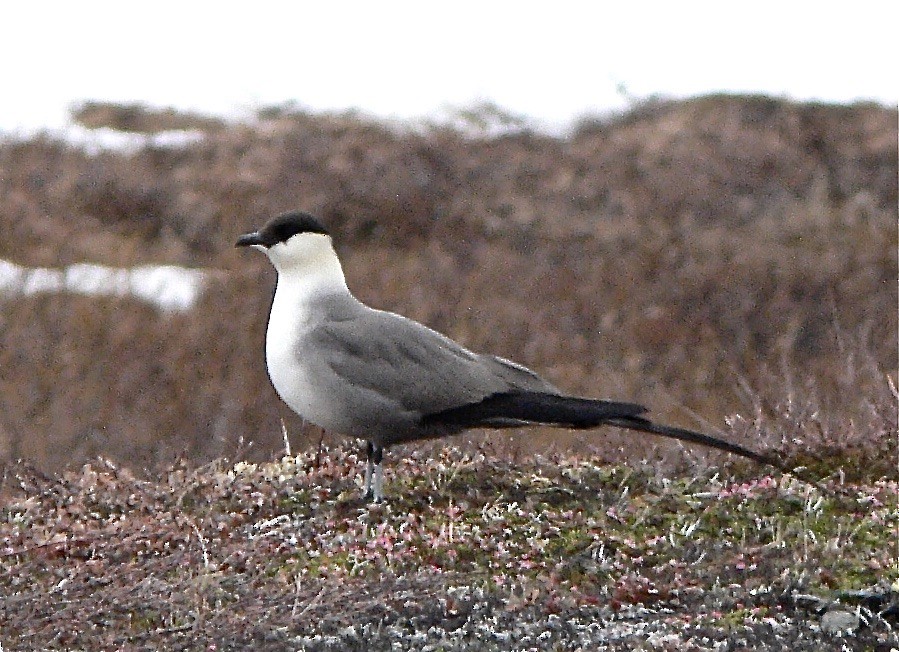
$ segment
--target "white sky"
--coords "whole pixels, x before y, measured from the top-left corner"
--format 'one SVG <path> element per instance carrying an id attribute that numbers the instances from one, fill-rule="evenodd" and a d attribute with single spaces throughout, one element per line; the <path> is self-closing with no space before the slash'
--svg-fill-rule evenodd
<path id="1" fill-rule="evenodd" d="M 42 0 L 2 4 L 0 131 L 62 125 L 68 106 L 80 100 L 140 101 L 223 114 L 242 113 L 256 106 L 292 100 L 311 109 L 359 108 L 375 115 L 403 118 L 433 114 L 446 107 L 488 100 L 553 126 L 588 112 L 621 107 L 625 104 L 619 85 L 638 98 L 656 94 L 679 97 L 715 91 L 760 92 L 793 98 L 843 102 L 867 98 L 894 105 L 899 101 L 899 77 L 896 73 L 899 3 L 894 0 L 839 2 L 801 1 L 717 2 L 440 2 L 210 2 L 189 0 L 130 3 L 89 0 L 63 3 Z"/>

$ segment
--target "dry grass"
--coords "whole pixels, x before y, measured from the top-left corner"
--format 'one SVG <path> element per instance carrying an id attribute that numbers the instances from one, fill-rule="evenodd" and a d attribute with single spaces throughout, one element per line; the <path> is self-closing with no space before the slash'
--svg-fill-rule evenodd
<path id="1" fill-rule="evenodd" d="M 895 399 L 889 393 L 887 375 L 896 377 L 897 112 L 865 104 L 849 107 L 802 105 L 755 97 L 709 97 L 680 103 L 653 103 L 610 120 L 586 122 L 569 139 L 523 132 L 487 139 L 438 128 L 408 134 L 354 117 L 266 111 L 259 126 L 208 124 L 194 115 L 163 124 L 207 130 L 206 140 L 188 148 L 91 155 L 44 137 L 0 144 L 0 255 L 21 264 L 60 265 L 84 260 L 123 265 L 168 262 L 223 270 L 198 310 L 188 315 L 162 315 L 135 301 L 63 296 L 6 299 L 0 314 L 0 453 L 9 459 L 26 456 L 48 471 L 93 458 L 98 453 L 133 466 L 154 466 L 185 453 L 199 462 L 241 450 L 253 459 L 268 459 L 281 445 L 279 420 L 283 415 L 299 443 L 317 436 L 280 405 L 266 377 L 260 354 L 273 273 L 262 258 L 233 250 L 235 235 L 285 209 L 303 208 L 319 214 L 336 234 L 351 286 L 363 300 L 415 317 L 477 349 L 521 360 L 572 392 L 647 402 L 655 418 L 727 432 L 754 447 L 780 449 L 798 459 L 814 458 L 826 452 L 831 470 L 847 465 L 887 474 L 883 450 L 895 450 Z M 542 433 L 536 440 L 557 450 L 596 450 L 616 460 L 662 457 L 671 464 L 695 459 L 695 453 L 613 434 Z M 79 115 L 92 126 L 123 124 L 104 115 L 103 105 Z M 105 107 L 106 113 L 141 123 L 139 107 Z M 167 112 L 146 111 L 146 125 L 156 124 Z"/>

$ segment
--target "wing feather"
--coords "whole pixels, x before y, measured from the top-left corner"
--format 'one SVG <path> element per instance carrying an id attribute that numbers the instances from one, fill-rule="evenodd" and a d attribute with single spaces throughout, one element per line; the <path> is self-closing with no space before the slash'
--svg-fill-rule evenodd
<path id="1" fill-rule="evenodd" d="M 345 383 L 378 393 L 388 400 L 395 402 L 405 410 L 423 415 L 477 402 L 495 393 L 517 389 L 530 389 L 536 391 L 558 391 L 535 373 L 521 366 L 500 358 L 475 354 L 447 337 L 420 324 L 393 313 L 369 309 L 358 313 L 352 318 L 339 321 L 327 320 L 310 333 L 312 345 L 327 350 L 327 364 Z"/>

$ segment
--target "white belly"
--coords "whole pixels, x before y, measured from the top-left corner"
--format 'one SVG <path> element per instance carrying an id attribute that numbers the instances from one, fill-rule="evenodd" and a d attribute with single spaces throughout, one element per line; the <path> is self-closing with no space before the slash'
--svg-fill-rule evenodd
<path id="1" fill-rule="evenodd" d="M 269 376 L 274 387 L 281 398 L 292 409 L 306 419 L 320 425 L 315 419 L 314 400 L 314 389 L 308 377 L 303 373 L 298 365 L 291 359 L 293 354 L 288 346 L 269 335 L 266 344 L 266 359 Z"/>
<path id="2" fill-rule="evenodd" d="M 306 420 L 325 429 L 334 429 L 333 417 L 334 411 L 326 399 L 320 387 L 301 363 L 299 356 L 303 353 L 296 348 L 297 333 L 283 333 L 269 325 L 266 341 L 266 359 L 269 376 L 275 389 L 283 401 L 294 411 Z"/>
<path id="3" fill-rule="evenodd" d="M 322 370 L 316 375 L 304 359 L 304 353 L 299 345 L 305 329 L 309 327 L 309 320 L 303 318 L 303 307 L 305 302 L 278 289 L 274 299 L 266 336 L 266 360 L 269 376 L 275 389 L 283 401 L 295 412 L 306 420 L 320 427 L 339 433 L 346 433 L 351 424 L 346 422 L 344 410 L 334 397 L 333 378 L 320 378 Z"/>

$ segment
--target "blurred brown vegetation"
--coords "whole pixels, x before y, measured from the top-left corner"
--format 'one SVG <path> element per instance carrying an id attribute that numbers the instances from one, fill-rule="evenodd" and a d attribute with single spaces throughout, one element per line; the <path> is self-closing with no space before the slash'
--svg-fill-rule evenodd
<path id="1" fill-rule="evenodd" d="M 0 143 L 0 257 L 28 265 L 171 263 L 222 270 L 194 312 L 167 315 L 135 300 L 50 295 L 0 299 L 0 460 L 25 456 L 52 470 L 101 454 L 136 466 L 153 465 L 183 454 L 199 461 L 222 455 L 266 457 L 282 446 L 279 418 L 284 418 L 297 446 L 319 436 L 280 404 L 264 372 L 263 339 L 274 274 L 264 257 L 233 249 L 235 237 L 279 212 L 298 208 L 318 214 L 332 230 L 352 289 L 363 301 L 416 318 L 472 347 L 519 360 L 575 393 L 645 402 L 658 420 L 725 433 L 755 448 L 780 448 L 813 459 L 823 450 L 849 451 L 860 466 L 883 457 L 896 438 L 896 405 L 886 375 L 897 376 L 897 111 L 873 105 L 796 104 L 763 97 L 714 96 L 681 102 L 650 102 L 620 116 L 585 121 L 567 138 L 522 131 L 483 138 L 445 128 L 404 129 L 349 115 L 311 115 L 286 109 L 261 110 L 259 124 L 223 124 L 209 118 L 95 104 L 80 108 L 85 124 L 153 131 L 159 124 L 205 130 L 205 140 L 185 148 L 147 148 L 132 154 L 107 151 L 92 155 L 46 136 Z M 658 443 L 609 432 L 576 435 L 547 431 L 538 438 L 545 445 L 597 448 L 617 457 L 651 454 Z M 659 449 L 670 459 L 685 459 L 671 446 Z"/>

